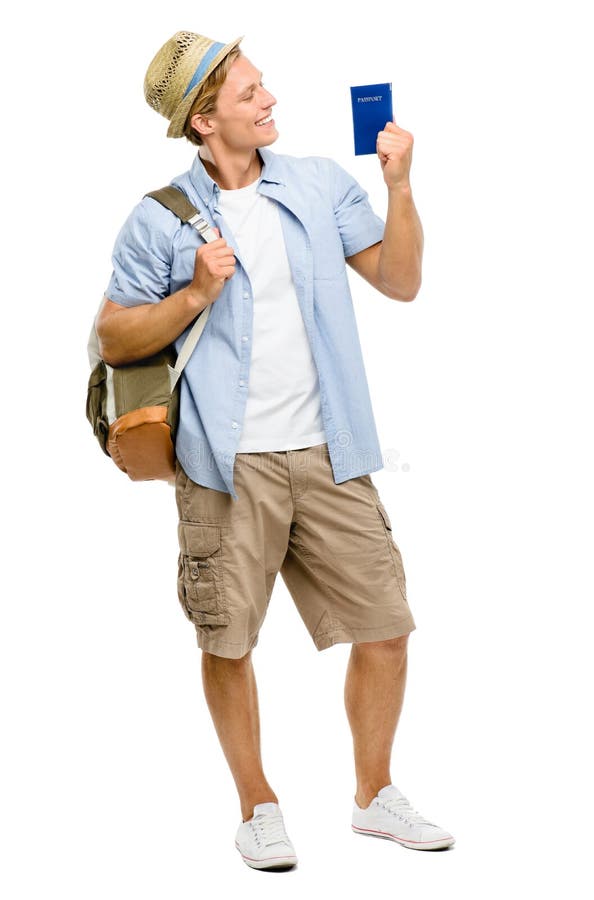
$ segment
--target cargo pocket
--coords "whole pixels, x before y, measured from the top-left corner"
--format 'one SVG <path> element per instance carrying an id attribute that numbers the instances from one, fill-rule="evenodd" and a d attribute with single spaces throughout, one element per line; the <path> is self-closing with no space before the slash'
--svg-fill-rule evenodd
<path id="1" fill-rule="evenodd" d="M 393 538 L 391 521 L 387 512 L 382 502 L 377 500 L 377 508 L 381 518 L 388 545 L 389 550 L 391 554 L 395 569 L 397 579 L 400 589 L 405 600 L 407 599 L 406 588 L 406 578 L 401 553 L 396 543 Z"/>
<path id="2" fill-rule="evenodd" d="M 197 625 L 220 626 L 230 624 L 230 616 L 226 607 L 224 591 L 222 565 L 221 534 L 221 526 L 180 521 L 178 527 L 178 533 L 180 549 L 178 568 L 178 597 L 188 619 Z"/>

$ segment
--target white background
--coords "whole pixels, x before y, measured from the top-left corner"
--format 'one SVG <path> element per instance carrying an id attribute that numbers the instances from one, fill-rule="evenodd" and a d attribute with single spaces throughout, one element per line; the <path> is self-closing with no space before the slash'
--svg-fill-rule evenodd
<path id="1" fill-rule="evenodd" d="M 4 20 L 3 85 L 4 303 L 4 552 L 0 659 L 2 668 L 2 877 L 6 898 L 192 898 L 204 890 L 247 896 L 300 896 L 314 888 L 334 896 L 491 898 L 584 893 L 591 832 L 592 540 L 592 66 L 586 2 L 467 2 L 283 3 L 165 4 L 145 3 L 20 5 Z M 118 229 L 139 197 L 191 166 L 194 147 L 165 137 L 167 122 L 146 106 L 142 90 L 145 68 L 164 40 L 184 28 L 225 42 L 245 34 L 242 47 L 277 98 L 278 153 L 332 156 L 362 183 L 379 215 L 386 215 L 386 192 L 377 158 L 353 156 L 349 85 L 392 81 L 396 123 L 414 134 L 412 186 L 425 234 L 423 285 L 413 304 L 390 301 L 350 274 L 385 468 L 372 475 L 394 523 L 418 630 L 411 636 L 408 687 L 393 754 L 392 779 L 422 813 L 450 829 L 458 841 L 449 853 L 420 853 L 354 834 L 349 827 L 355 782 L 343 687 L 349 644 L 317 653 L 279 576 L 254 659 L 260 697 L 264 764 L 301 862 L 275 879 L 245 867 L 233 845 L 240 814 L 237 796 L 204 700 L 194 631 L 176 600 L 177 520 L 173 492 L 166 484 L 133 484 L 101 454 L 85 418 L 87 332 L 111 272 L 110 254 Z"/>

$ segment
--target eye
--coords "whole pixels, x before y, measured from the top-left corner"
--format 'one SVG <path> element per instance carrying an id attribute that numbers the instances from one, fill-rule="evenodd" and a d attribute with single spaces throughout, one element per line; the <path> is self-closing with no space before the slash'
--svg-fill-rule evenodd
<path id="1" fill-rule="evenodd" d="M 247 97 L 243 98 L 243 102 L 249 102 L 254 99 L 255 95 L 255 91 L 253 89 L 252 92 Z M 263 81 L 260 81 L 259 85 L 260 87 L 264 87 Z"/>

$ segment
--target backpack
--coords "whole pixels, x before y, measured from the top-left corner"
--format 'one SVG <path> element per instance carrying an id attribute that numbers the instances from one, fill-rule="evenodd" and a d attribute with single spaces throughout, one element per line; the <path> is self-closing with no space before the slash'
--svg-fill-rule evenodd
<path id="1" fill-rule="evenodd" d="M 101 358 L 96 327 L 97 316 L 103 304 L 103 299 L 94 320 L 87 347 L 91 371 L 87 386 L 86 415 L 102 450 L 133 481 L 156 480 L 175 481 L 175 439 L 179 414 L 179 380 L 207 322 L 210 304 L 200 312 L 178 355 L 173 343 L 153 355 L 122 366 L 112 367 Z M 170 185 L 145 195 L 156 200 L 198 231 L 205 242 L 217 240 L 217 234 L 180 190 Z"/>

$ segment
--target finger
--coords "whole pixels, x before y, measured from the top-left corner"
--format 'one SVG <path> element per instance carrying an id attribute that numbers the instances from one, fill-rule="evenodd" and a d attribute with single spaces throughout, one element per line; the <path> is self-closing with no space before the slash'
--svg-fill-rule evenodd
<path id="1" fill-rule="evenodd" d="M 226 255 L 231 256 L 235 255 L 234 254 L 233 248 L 223 242 L 221 245 L 215 246 L 214 243 L 209 245 L 209 255 L 217 258 Z"/>
<path id="2" fill-rule="evenodd" d="M 216 268 L 222 265 L 231 265 L 235 264 L 235 257 L 233 253 L 226 252 L 208 256 L 205 261 L 208 268 Z"/>
<path id="3" fill-rule="evenodd" d="M 212 265 L 209 269 L 212 273 L 218 273 L 225 269 L 231 268 L 235 268 L 235 260 L 233 259 L 218 261 Z"/>
<path id="4" fill-rule="evenodd" d="M 202 255 L 208 254 L 214 250 L 219 249 L 226 246 L 226 241 L 222 238 L 218 238 L 217 240 L 202 244 L 200 247 L 198 247 L 196 252 Z"/>
<path id="5" fill-rule="evenodd" d="M 407 133 L 401 130 L 397 133 L 392 131 L 387 131 L 383 130 L 378 132 L 378 139 L 382 138 L 382 139 L 391 141 L 392 142 L 396 142 L 400 141 L 405 142 L 410 139 Z"/>
<path id="6" fill-rule="evenodd" d="M 378 141 L 376 147 L 379 152 L 389 153 L 392 155 L 406 155 L 408 151 L 408 146 L 403 144 L 383 141 Z"/>
<path id="7" fill-rule="evenodd" d="M 401 128 L 394 123 L 387 122 L 382 131 L 389 134 L 394 135 L 401 135 L 403 136 L 410 135 L 412 134 L 405 129 Z"/>

